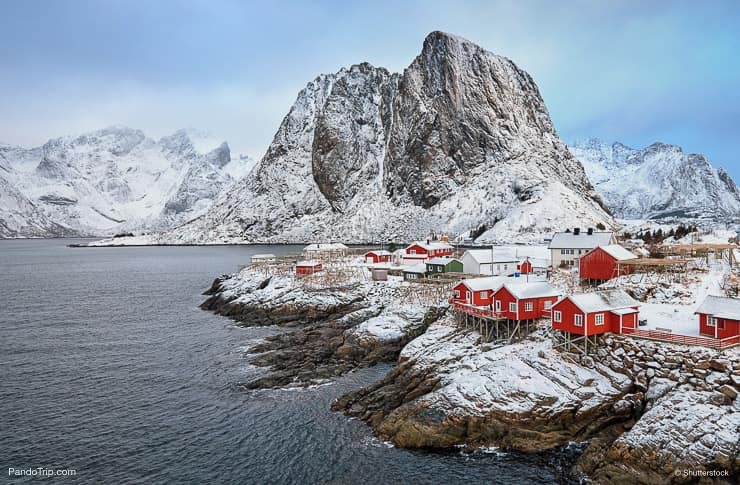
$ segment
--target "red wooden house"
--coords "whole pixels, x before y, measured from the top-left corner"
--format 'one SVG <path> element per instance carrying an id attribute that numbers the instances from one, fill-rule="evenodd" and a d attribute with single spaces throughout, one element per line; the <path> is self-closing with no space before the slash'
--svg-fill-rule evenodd
<path id="1" fill-rule="evenodd" d="M 638 328 L 639 303 L 631 297 L 623 290 L 615 289 L 567 296 L 553 305 L 552 310 L 552 329 L 574 334 L 590 336 L 609 332 L 622 333 L 623 328 Z"/>
<path id="2" fill-rule="evenodd" d="M 722 339 L 740 335 L 740 299 L 708 295 L 694 314 L 699 314 L 699 326 L 701 335 Z"/>
<path id="3" fill-rule="evenodd" d="M 479 306 L 489 308 L 492 304 L 494 291 L 500 287 L 503 281 L 504 277 L 486 277 L 482 278 L 463 279 L 452 290 L 452 302 L 457 303 Z"/>
<path id="4" fill-rule="evenodd" d="M 437 257 L 451 256 L 454 248 L 450 245 L 444 242 L 434 241 L 421 242 L 417 241 L 405 248 L 404 260 L 408 262 L 418 262 Z"/>
<path id="5" fill-rule="evenodd" d="M 297 275 L 308 275 L 313 274 L 317 272 L 322 271 L 323 267 L 322 263 L 317 261 L 301 261 L 296 264 L 295 270 Z"/>
<path id="6" fill-rule="evenodd" d="M 364 253 L 364 259 L 366 263 L 382 263 L 391 262 L 392 258 L 392 253 L 388 251 L 384 250 L 374 250 Z"/>
<path id="7" fill-rule="evenodd" d="M 550 309 L 559 297 L 558 291 L 548 283 L 544 282 L 518 283 L 507 282 L 500 286 L 495 292 L 493 296 L 494 311 L 507 319 L 519 321 L 524 320 L 532 320 L 550 316 Z"/>
<path id="8" fill-rule="evenodd" d="M 533 265 L 531 261 L 527 258 L 519 264 L 517 268 L 518 270 L 521 274 L 529 274 L 533 273 Z"/>
<path id="9" fill-rule="evenodd" d="M 606 281 L 621 275 L 631 273 L 631 267 L 623 264 L 625 261 L 637 259 L 638 257 L 618 244 L 598 246 L 590 251 L 580 258 L 579 269 L 579 274 L 581 279 L 597 281 Z"/>

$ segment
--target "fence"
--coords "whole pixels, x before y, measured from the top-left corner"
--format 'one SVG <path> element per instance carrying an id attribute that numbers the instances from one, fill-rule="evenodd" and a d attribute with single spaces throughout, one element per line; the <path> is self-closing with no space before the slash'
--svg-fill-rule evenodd
<path id="1" fill-rule="evenodd" d="M 479 307 L 456 302 L 450 298 L 449 303 L 453 305 L 453 309 L 458 312 L 465 313 L 472 316 L 480 318 L 496 319 L 500 319 L 505 318 L 503 315 L 494 311 Z"/>
<path id="2" fill-rule="evenodd" d="M 718 349 L 722 349 L 731 347 L 740 343 L 740 336 L 735 336 L 722 339 L 700 336 L 690 336 L 674 334 L 653 330 L 646 330 L 630 328 L 623 328 L 621 333 L 635 337 L 689 345 L 695 345 Z"/>

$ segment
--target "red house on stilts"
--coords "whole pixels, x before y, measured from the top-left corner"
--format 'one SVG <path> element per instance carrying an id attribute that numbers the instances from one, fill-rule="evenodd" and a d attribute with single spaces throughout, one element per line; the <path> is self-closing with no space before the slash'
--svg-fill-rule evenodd
<path id="1" fill-rule="evenodd" d="M 296 275 L 310 275 L 322 271 L 323 267 L 322 263 L 317 261 L 302 261 L 297 263 L 295 269 Z"/>
<path id="2" fill-rule="evenodd" d="M 606 281 L 631 272 L 631 267 L 623 263 L 627 261 L 637 259 L 637 256 L 621 246 L 614 243 L 613 245 L 598 246 L 590 251 L 580 258 L 579 267 L 579 275 L 582 280 L 586 280 L 600 282 Z"/>
<path id="3" fill-rule="evenodd" d="M 553 305 L 552 310 L 552 322 L 554 347 L 564 347 L 568 350 L 573 348 L 587 354 L 589 344 L 596 346 L 598 342 L 598 336 L 608 332 L 619 333 L 629 333 L 629 329 L 634 329 L 638 327 L 639 308 L 640 304 L 621 289 L 615 289 L 567 296 Z"/>
<path id="4" fill-rule="evenodd" d="M 516 321 L 537 319 L 550 316 L 551 307 L 559 298 L 559 292 L 547 282 L 511 283 L 507 282 L 495 291 L 493 297 L 494 311 L 505 318 Z"/>
<path id="5" fill-rule="evenodd" d="M 452 294 L 451 303 L 471 305 L 490 308 L 492 304 L 494 291 L 501 286 L 502 281 L 506 277 L 485 277 L 483 278 L 474 278 L 461 280 L 452 290 Z"/>

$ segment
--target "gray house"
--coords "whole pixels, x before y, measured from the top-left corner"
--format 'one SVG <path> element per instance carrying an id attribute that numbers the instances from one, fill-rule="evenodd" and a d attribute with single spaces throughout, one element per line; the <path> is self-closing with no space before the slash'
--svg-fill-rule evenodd
<path id="1" fill-rule="evenodd" d="M 579 228 L 575 228 L 570 232 L 561 232 L 555 233 L 548 247 L 551 252 L 551 262 L 553 269 L 561 266 L 572 267 L 577 267 L 581 257 L 598 246 L 605 246 L 617 243 L 613 232 L 609 231 L 595 231 L 590 227 L 584 232 Z"/>

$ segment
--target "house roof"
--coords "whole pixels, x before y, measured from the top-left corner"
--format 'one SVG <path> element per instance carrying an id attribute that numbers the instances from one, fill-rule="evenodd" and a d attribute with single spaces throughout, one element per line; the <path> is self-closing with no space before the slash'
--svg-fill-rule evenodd
<path id="1" fill-rule="evenodd" d="M 300 261 L 296 263 L 296 266 L 316 266 L 321 265 L 321 262 L 313 260 L 309 260 L 305 261 Z"/>
<path id="2" fill-rule="evenodd" d="M 614 233 L 610 231 L 595 232 L 590 235 L 586 232 L 581 232 L 577 236 L 571 232 L 561 232 L 555 233 L 549 245 L 549 249 L 591 249 L 600 246 L 605 246 L 609 245 Z"/>
<path id="3" fill-rule="evenodd" d="M 600 248 L 615 259 L 619 261 L 629 260 L 638 258 L 637 256 L 631 252 L 620 245 L 616 244 L 611 244 L 613 245 L 599 246 L 596 248 Z"/>
<path id="4" fill-rule="evenodd" d="M 451 249 L 454 247 L 444 242 L 438 241 L 432 241 L 428 242 L 424 241 L 416 241 L 407 247 L 410 247 L 416 245 L 423 247 L 428 250 L 439 249 Z"/>
<path id="5" fill-rule="evenodd" d="M 559 296 L 560 294 L 558 290 L 557 290 L 547 282 L 507 282 L 501 286 L 507 289 L 512 295 L 518 299 L 542 298 L 544 297 Z"/>
<path id="6" fill-rule="evenodd" d="M 459 263 L 459 260 L 455 258 L 443 257 L 435 257 L 426 261 L 426 264 L 439 265 L 446 265 L 453 261 L 458 261 Z"/>
<path id="7" fill-rule="evenodd" d="M 275 255 L 271 253 L 267 253 L 263 254 L 255 254 L 251 256 L 252 261 L 253 260 L 258 259 L 274 259 Z"/>
<path id="8" fill-rule="evenodd" d="M 695 313 L 709 314 L 716 317 L 734 320 L 740 320 L 740 299 L 720 296 L 708 295 L 696 311 Z"/>
<path id="9" fill-rule="evenodd" d="M 426 273 L 426 264 L 424 263 L 418 263 L 405 268 L 404 268 L 403 272 L 406 273 Z"/>
<path id="10" fill-rule="evenodd" d="M 304 247 L 303 251 L 326 251 L 345 250 L 349 248 L 341 243 L 315 243 Z"/>
<path id="11" fill-rule="evenodd" d="M 460 282 L 466 285 L 470 290 L 475 291 L 490 290 L 494 290 L 500 288 L 503 283 L 508 279 L 506 276 L 496 276 L 494 277 L 472 278 L 463 280 Z"/>
<path id="12" fill-rule="evenodd" d="M 390 256 L 393 254 L 389 251 L 385 250 L 371 250 L 365 253 L 366 254 L 374 254 L 378 256 Z"/>
<path id="13" fill-rule="evenodd" d="M 485 264 L 509 262 L 517 263 L 520 261 L 516 258 L 511 256 L 498 255 L 490 249 L 473 249 L 465 251 L 463 256 L 468 255 L 472 257 L 478 264 Z"/>
<path id="14" fill-rule="evenodd" d="M 610 310 L 610 312 L 615 314 L 618 315 L 624 315 L 628 314 L 637 313 L 637 310 L 634 309 L 630 307 L 626 308 L 625 308 Z"/>
<path id="15" fill-rule="evenodd" d="M 581 310 L 586 313 L 590 313 L 600 311 L 611 311 L 640 305 L 640 303 L 628 295 L 624 290 L 618 289 L 604 290 L 595 292 L 570 295 L 565 297 L 571 301 Z"/>

